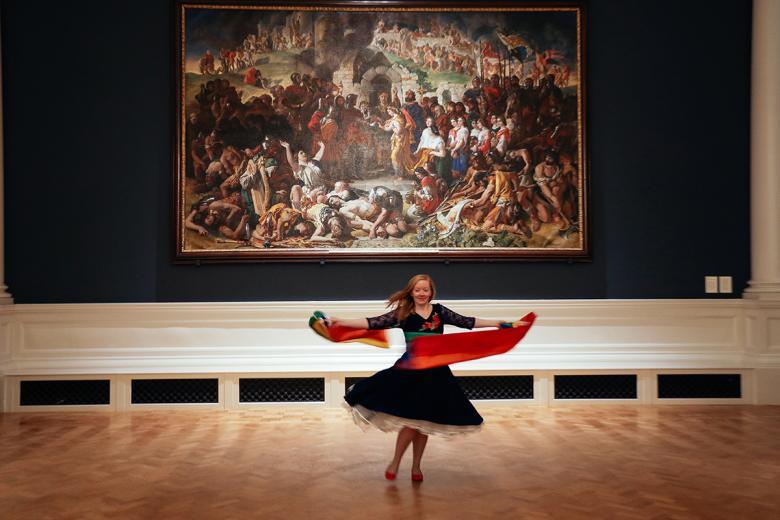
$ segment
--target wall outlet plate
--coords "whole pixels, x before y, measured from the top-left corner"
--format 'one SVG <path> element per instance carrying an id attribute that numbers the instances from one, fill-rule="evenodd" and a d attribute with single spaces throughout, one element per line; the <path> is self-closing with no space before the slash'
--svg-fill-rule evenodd
<path id="1" fill-rule="evenodd" d="M 712 293 L 718 293 L 719 289 L 718 284 L 718 276 L 705 276 L 705 293 L 711 294 Z"/>
<path id="2" fill-rule="evenodd" d="M 732 293 L 733 291 L 732 276 L 720 276 L 718 280 L 719 282 L 719 293 Z"/>

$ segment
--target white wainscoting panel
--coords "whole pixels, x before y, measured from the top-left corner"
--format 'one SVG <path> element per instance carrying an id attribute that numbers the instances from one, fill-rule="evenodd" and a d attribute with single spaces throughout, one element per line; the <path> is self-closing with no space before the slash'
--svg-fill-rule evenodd
<path id="1" fill-rule="evenodd" d="M 369 373 L 390 366 L 404 351 L 401 331 L 389 331 L 393 346 L 386 350 L 355 343 L 331 344 L 308 330 L 307 319 L 316 308 L 340 317 L 377 316 L 385 311 L 383 301 L 299 301 L 295 302 L 6 305 L 0 308 L 0 373 L 6 378 L 4 403 L 11 399 L 8 384 L 15 376 L 186 374 L 259 374 L 265 377 L 284 373 L 325 374 L 332 378 Z M 780 302 L 731 299 L 696 299 L 692 300 L 479 300 L 445 301 L 441 302 L 461 314 L 488 318 L 513 319 L 533 310 L 539 317 L 523 343 L 509 353 L 453 366 L 458 373 L 551 373 L 557 371 L 597 373 L 619 370 L 746 370 L 762 369 L 762 377 L 746 377 L 755 388 L 745 394 L 758 403 L 780 398 L 767 370 L 780 369 Z M 462 332 L 449 326 L 447 332 Z"/>

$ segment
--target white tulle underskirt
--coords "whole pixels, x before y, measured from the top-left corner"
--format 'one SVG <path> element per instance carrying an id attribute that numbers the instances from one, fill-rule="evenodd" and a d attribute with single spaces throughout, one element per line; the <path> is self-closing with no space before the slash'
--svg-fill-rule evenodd
<path id="1" fill-rule="evenodd" d="M 415 429 L 424 434 L 450 438 L 480 431 L 483 425 L 455 425 L 443 424 L 422 420 L 400 417 L 372 410 L 360 405 L 351 406 L 343 401 L 343 405 L 357 425 L 365 432 L 373 427 L 385 432 L 393 432 L 398 431 L 405 427 Z"/>

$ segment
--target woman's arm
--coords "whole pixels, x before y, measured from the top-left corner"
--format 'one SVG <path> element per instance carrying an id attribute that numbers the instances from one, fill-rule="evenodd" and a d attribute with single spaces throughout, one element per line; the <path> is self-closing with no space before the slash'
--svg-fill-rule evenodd
<path id="1" fill-rule="evenodd" d="M 503 321 L 497 320 L 479 318 L 475 318 L 475 328 L 496 327 L 500 327 Z"/>
<path id="2" fill-rule="evenodd" d="M 354 328 L 364 329 L 368 329 L 368 322 L 367 318 L 345 319 L 333 317 L 329 317 L 327 320 L 328 325 L 336 325 Z"/>
<path id="3" fill-rule="evenodd" d="M 463 316 L 442 305 L 441 310 L 442 318 L 445 324 L 450 324 L 462 328 L 472 329 L 472 328 L 501 327 L 505 327 L 526 325 L 527 323 L 520 320 L 514 322 L 508 322 L 501 320 L 487 319 Z"/>
<path id="4" fill-rule="evenodd" d="M 529 324 L 519 319 L 513 322 L 510 322 L 502 320 L 495 320 L 489 319 L 475 318 L 475 328 L 495 327 L 502 328 L 514 327 L 521 326 Z"/>
<path id="5" fill-rule="evenodd" d="M 395 309 L 379 316 L 370 318 L 343 319 L 339 318 L 329 317 L 327 321 L 327 325 L 338 325 L 356 328 L 360 328 L 373 330 L 393 328 L 399 326 L 395 317 Z"/>

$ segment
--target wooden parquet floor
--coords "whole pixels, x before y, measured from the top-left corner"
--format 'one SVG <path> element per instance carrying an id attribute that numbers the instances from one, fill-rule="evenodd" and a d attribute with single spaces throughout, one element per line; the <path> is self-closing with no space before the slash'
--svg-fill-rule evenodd
<path id="1" fill-rule="evenodd" d="M 431 439 L 423 464 L 425 482 L 413 485 L 409 479 L 410 451 L 395 482 L 384 481 L 383 472 L 391 454 L 394 435 L 360 431 L 342 410 L 315 408 L 275 408 L 256 411 L 164 411 L 120 413 L 0 414 L 0 519 L 188 518 L 247 519 L 462 519 L 495 518 L 528 519 L 780 519 L 780 407 L 733 406 L 603 407 L 542 408 L 495 406 L 480 409 L 487 422 L 482 432 L 456 440 Z"/>

